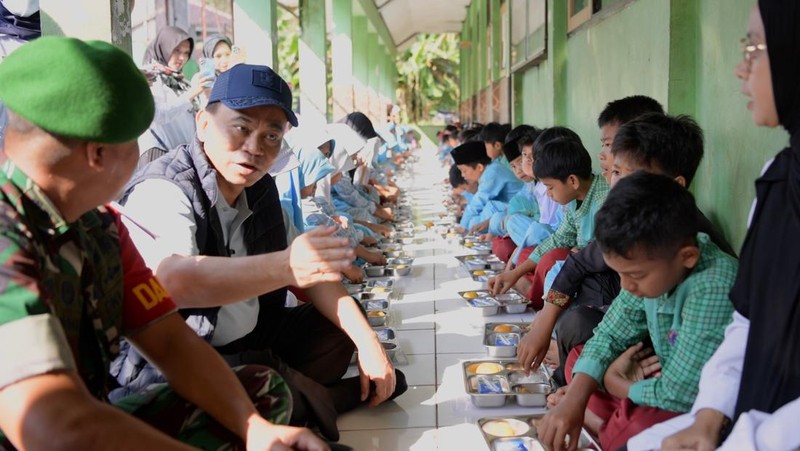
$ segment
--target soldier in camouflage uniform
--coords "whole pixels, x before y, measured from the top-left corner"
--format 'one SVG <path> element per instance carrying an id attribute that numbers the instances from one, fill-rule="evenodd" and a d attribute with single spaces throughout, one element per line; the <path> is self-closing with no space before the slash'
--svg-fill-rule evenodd
<path id="1" fill-rule="evenodd" d="M 135 447 L 157 449 L 183 449 L 188 445 L 209 449 L 295 449 L 324 450 L 329 448 L 307 429 L 284 426 L 291 415 L 291 398 L 285 382 L 269 367 L 247 366 L 231 371 L 217 353 L 188 327 L 176 312 L 176 306 L 136 250 L 118 212 L 109 207 L 95 207 L 113 200 L 133 172 L 138 159 L 137 136 L 149 126 L 155 108 L 146 81 L 126 54 L 107 43 L 47 36 L 22 47 L 0 64 L 0 98 L 11 111 L 5 150 L 7 159 L 0 168 L 0 449 L 61 447 L 74 449 Z M 109 365 L 118 353 L 121 335 L 125 337 L 163 371 L 169 384 L 153 385 L 140 394 L 120 400 L 115 408 L 106 401 L 114 382 L 109 375 Z"/>

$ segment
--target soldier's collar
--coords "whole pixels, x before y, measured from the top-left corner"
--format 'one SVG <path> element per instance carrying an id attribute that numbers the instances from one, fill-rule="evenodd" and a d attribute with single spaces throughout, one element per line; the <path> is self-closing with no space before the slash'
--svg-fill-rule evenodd
<path id="1" fill-rule="evenodd" d="M 69 229 L 69 225 L 63 217 L 60 212 L 40 187 L 33 182 L 29 177 L 10 160 L 7 159 L 0 168 L 7 179 L 21 190 L 23 194 L 38 206 L 47 216 L 49 220 L 49 224 L 36 224 L 53 235 L 61 235 Z"/>

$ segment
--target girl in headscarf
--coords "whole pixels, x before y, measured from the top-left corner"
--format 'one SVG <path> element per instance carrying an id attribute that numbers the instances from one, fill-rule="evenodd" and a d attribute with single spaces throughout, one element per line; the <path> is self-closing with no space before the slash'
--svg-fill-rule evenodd
<path id="1" fill-rule="evenodd" d="M 144 152 L 143 159 L 149 161 L 178 146 L 193 141 L 195 133 L 195 115 L 200 106 L 198 99 L 206 84 L 210 82 L 211 77 L 198 77 L 190 84 L 184 77 L 182 70 L 194 50 L 194 40 L 182 29 L 170 26 L 160 30 L 153 41 L 148 45 L 143 58 L 143 69 L 150 82 L 156 108 L 155 116 L 150 128 L 139 140 L 140 151 Z"/>
<path id="2" fill-rule="evenodd" d="M 320 226 L 336 226 L 337 230 L 334 235 L 347 238 L 359 259 L 356 263 L 367 261 L 374 264 L 384 264 L 385 260 L 382 254 L 367 250 L 361 243 L 364 238 L 363 232 L 352 226 L 345 227 L 332 217 L 333 209 L 323 198 L 314 196 L 317 182 L 336 171 L 318 147 L 330 146 L 331 139 L 317 147 L 305 146 L 297 153 L 300 161 L 300 183 L 303 187 L 300 192 L 304 226 L 305 230 L 311 230 Z M 351 281 L 357 283 L 363 281 L 363 274 L 358 266 L 353 265 L 344 275 Z"/>
<path id="3" fill-rule="evenodd" d="M 756 183 L 756 199 L 747 235 L 740 256 L 740 265 L 730 297 L 735 307 L 732 324 L 727 328 L 723 343 L 704 367 L 697 398 L 691 412 L 632 439 L 628 445 L 628 450 L 659 447 L 658 438 L 685 427 L 662 442 L 664 449 L 714 449 L 722 439 L 722 450 L 756 449 L 765 450 L 797 449 L 800 445 L 800 337 L 800 82 L 800 3 L 795 0 L 760 0 L 750 15 L 747 37 L 742 41 L 743 59 L 736 69 L 736 76 L 742 80 L 742 92 L 751 99 L 747 106 L 756 125 L 775 128 L 781 126 L 790 133 L 790 144 L 770 162 Z"/>
<path id="4" fill-rule="evenodd" d="M 229 38 L 221 34 L 214 34 L 206 39 L 203 46 L 203 57 L 209 59 L 213 59 L 216 73 L 218 75 L 228 70 L 232 48 L 232 43 Z"/>

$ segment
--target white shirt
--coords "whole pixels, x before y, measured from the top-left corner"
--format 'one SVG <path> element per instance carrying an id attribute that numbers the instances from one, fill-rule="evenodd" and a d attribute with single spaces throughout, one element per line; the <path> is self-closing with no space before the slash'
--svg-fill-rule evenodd
<path id="1" fill-rule="evenodd" d="M 160 179 L 151 179 L 138 184 L 128 197 L 124 210 L 130 218 L 123 218 L 138 223 L 141 227 L 129 227 L 132 239 L 149 267 L 156 268 L 164 258 L 174 255 L 198 255 L 199 251 L 195 238 L 196 226 L 191 202 L 178 186 L 171 181 Z M 214 346 L 222 346 L 243 337 L 254 330 L 258 319 L 259 304 L 256 297 L 227 305 L 220 309 L 214 334 L 210 343 Z M 229 206 L 220 192 L 216 206 L 222 228 L 224 241 L 233 258 L 246 256 L 242 224 L 252 213 L 248 206 L 245 193 L 239 196 L 235 206 Z M 142 227 L 153 233 L 150 235 L 143 231 Z"/>
<path id="2" fill-rule="evenodd" d="M 195 136 L 195 113 L 191 102 L 183 98 L 160 80 L 156 80 L 150 88 L 155 102 L 155 115 L 149 129 L 142 134 L 138 140 L 139 148 L 142 153 L 153 147 L 157 147 L 169 151 L 180 145 L 192 142 Z"/>
<path id="3" fill-rule="evenodd" d="M 548 225 L 555 227 L 558 225 L 558 213 L 560 205 L 547 195 L 547 188 L 542 182 L 536 182 L 534 189 L 534 196 L 539 206 L 540 214 L 539 222 Z"/>

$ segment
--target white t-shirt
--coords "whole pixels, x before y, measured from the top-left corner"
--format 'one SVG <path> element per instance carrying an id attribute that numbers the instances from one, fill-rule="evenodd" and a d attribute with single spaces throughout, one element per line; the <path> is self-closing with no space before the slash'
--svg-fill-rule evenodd
<path id="1" fill-rule="evenodd" d="M 149 267 L 156 268 L 164 258 L 174 255 L 199 255 L 199 250 L 195 239 L 196 227 L 191 202 L 177 185 L 167 180 L 159 179 L 151 179 L 138 184 L 130 194 L 124 208 L 125 220 L 139 223 L 140 227 L 129 227 L 132 239 Z M 223 346 L 243 337 L 254 330 L 258 319 L 259 306 L 257 298 L 253 298 L 223 306 L 219 311 L 215 331 L 211 342 L 212 346 Z M 242 257 L 247 255 L 244 239 L 243 223 L 252 213 L 248 206 L 245 192 L 239 196 L 235 206 L 229 206 L 220 192 L 216 206 L 222 228 L 224 240 L 232 258 Z M 143 231 L 141 226 L 153 234 L 151 235 Z"/>

